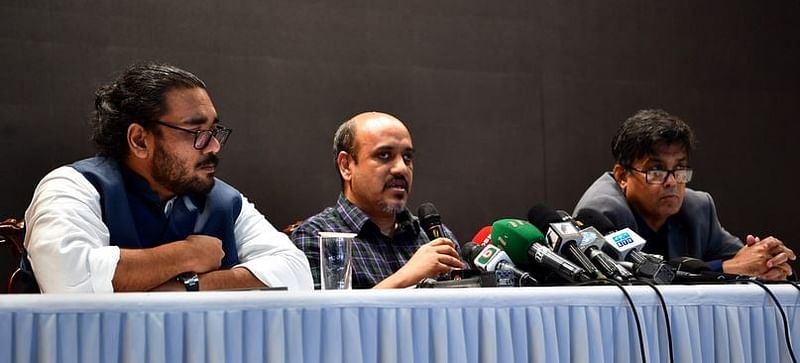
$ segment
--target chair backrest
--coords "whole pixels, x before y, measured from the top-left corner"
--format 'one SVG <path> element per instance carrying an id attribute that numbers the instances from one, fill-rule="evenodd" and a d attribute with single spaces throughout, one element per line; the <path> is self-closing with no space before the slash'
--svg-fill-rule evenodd
<path id="1" fill-rule="evenodd" d="M 2 261 L 0 268 L 0 291 L 5 293 L 5 282 L 9 281 L 14 272 L 19 268 L 21 256 L 23 255 L 24 248 L 23 243 L 25 231 L 24 221 L 13 219 L 6 219 L 0 223 L 0 261 Z"/>
<path id="2" fill-rule="evenodd" d="M 40 293 L 40 288 L 32 272 L 17 268 L 11 275 L 8 280 L 7 291 L 9 294 L 13 293 L 18 294 L 22 293 L 27 294 L 33 294 Z"/>
<path id="3" fill-rule="evenodd" d="M 0 222 L 0 236 L 8 242 L 11 242 L 12 246 L 17 254 L 21 256 L 24 250 L 24 246 L 23 244 L 25 232 L 25 225 L 24 220 L 19 220 L 11 218 Z"/>
<path id="4" fill-rule="evenodd" d="M 6 243 L 10 242 L 13 256 L 13 260 L 7 266 L 3 266 L 3 274 L 0 282 L 7 282 L 7 287 L 6 292 L 11 293 L 39 293 L 40 289 L 32 272 L 21 269 L 20 264 L 23 258 L 27 258 L 27 252 L 24 247 L 25 225 L 24 220 L 6 219 L 0 223 L 0 239 L 4 239 Z M 2 284 L 0 284 L 0 290 L 2 290 Z"/>
<path id="5" fill-rule="evenodd" d="M 293 223 L 288 225 L 284 227 L 281 231 L 288 236 L 292 236 L 290 235 L 305 221 L 303 220 L 298 220 Z"/>

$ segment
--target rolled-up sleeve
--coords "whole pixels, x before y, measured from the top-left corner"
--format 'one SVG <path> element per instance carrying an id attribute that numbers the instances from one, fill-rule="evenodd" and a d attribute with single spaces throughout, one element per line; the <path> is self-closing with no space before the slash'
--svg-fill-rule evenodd
<path id="1" fill-rule="evenodd" d="M 120 254 L 119 248 L 109 244 L 109 231 L 102 221 L 100 202 L 100 197 L 93 185 L 77 171 L 70 167 L 61 167 L 54 170 L 44 177 L 35 190 L 32 201 L 25 215 L 26 227 L 25 244 L 34 273 L 42 292 L 93 292 L 97 293 L 113 292 L 113 280 Z"/>
<path id="2" fill-rule="evenodd" d="M 296 247 L 286 235 L 275 228 L 246 198 L 242 195 L 242 208 L 234 229 L 239 260 L 243 262 L 236 267 L 245 267 L 266 286 L 277 287 L 285 286 L 291 290 L 313 290 L 313 282 L 308 261 L 304 253 Z"/>

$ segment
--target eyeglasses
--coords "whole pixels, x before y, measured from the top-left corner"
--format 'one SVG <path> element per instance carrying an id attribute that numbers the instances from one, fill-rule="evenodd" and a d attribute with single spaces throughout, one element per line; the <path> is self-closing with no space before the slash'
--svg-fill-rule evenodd
<path id="1" fill-rule="evenodd" d="M 213 127 L 215 128 L 204 130 L 192 130 L 183 128 L 158 120 L 152 121 L 163 126 L 193 134 L 194 138 L 193 147 L 198 150 L 204 149 L 210 141 L 212 137 L 217 139 L 221 146 L 223 147 L 233 130 L 218 124 Z"/>
<path id="2" fill-rule="evenodd" d="M 639 170 L 631 167 L 630 170 L 645 174 L 647 184 L 663 184 L 671 173 L 674 176 L 677 183 L 684 184 L 690 182 L 693 174 L 693 170 L 687 167 L 670 170 L 652 169 L 644 171 L 645 170 Z"/>

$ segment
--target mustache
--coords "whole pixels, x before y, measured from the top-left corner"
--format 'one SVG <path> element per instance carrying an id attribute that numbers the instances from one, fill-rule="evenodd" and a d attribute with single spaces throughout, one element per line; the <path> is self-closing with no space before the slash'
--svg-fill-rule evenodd
<path id="1" fill-rule="evenodd" d="M 216 154 L 212 154 L 210 155 L 199 162 L 196 165 L 197 168 L 201 168 L 207 166 L 211 166 L 216 167 L 219 163 L 219 158 Z"/>
<path id="2" fill-rule="evenodd" d="M 395 176 L 385 183 L 384 190 L 389 188 L 392 187 L 398 186 L 403 188 L 408 189 L 408 182 L 404 176 Z"/>
<path id="3" fill-rule="evenodd" d="M 667 190 L 659 195 L 660 198 L 671 197 L 679 197 L 679 192 L 678 194 L 677 190 Z"/>

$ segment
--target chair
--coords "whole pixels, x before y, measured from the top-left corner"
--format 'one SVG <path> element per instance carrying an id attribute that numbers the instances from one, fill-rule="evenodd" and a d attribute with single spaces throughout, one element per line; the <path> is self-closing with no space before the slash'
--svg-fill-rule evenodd
<path id="1" fill-rule="evenodd" d="M 21 256 L 23 252 L 24 226 L 24 222 L 13 219 L 6 219 L 0 223 L 0 281 L 5 283 L 19 266 Z M 2 292 L 6 292 L 3 285 Z"/>
<path id="2" fill-rule="evenodd" d="M 27 253 L 24 247 L 25 225 L 24 220 L 6 219 L 0 223 L 0 239 L 4 239 L 6 244 L 10 243 L 10 247 L 13 264 L 9 264 L 7 273 L 3 276 L 11 275 L 8 279 L 7 290 L 8 293 L 38 293 L 40 290 L 32 273 L 19 268 L 20 262 L 23 258 L 27 258 Z"/>
<path id="3" fill-rule="evenodd" d="M 303 220 L 298 220 L 293 223 L 288 225 L 284 227 L 281 231 L 288 236 L 292 236 L 290 235 L 305 221 Z"/>

